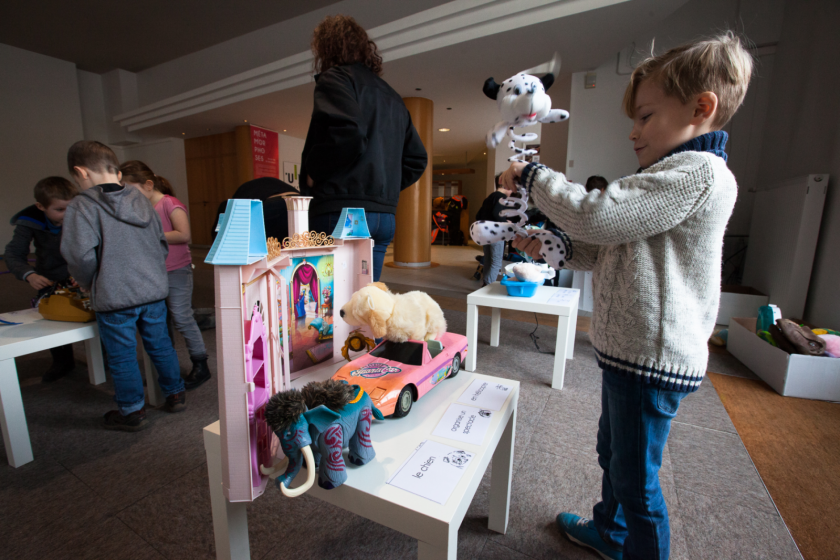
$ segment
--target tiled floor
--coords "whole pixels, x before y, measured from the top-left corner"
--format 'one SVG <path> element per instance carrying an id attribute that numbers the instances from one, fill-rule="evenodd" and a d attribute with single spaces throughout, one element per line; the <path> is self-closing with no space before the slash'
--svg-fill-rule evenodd
<path id="1" fill-rule="evenodd" d="M 215 556 L 201 428 L 217 419 L 218 399 L 215 383 L 209 383 L 188 394 L 188 410 L 182 415 L 150 410 L 151 429 L 135 434 L 107 432 L 98 426 L 100 415 L 112 406 L 111 385 L 89 386 L 84 368 L 50 386 L 36 383 L 49 358 L 43 353 L 19 360 L 23 395 L 36 461 L 17 469 L 6 466 L 5 450 L 0 449 L 0 558 L 207 559 Z M 489 348 L 489 317 L 479 317 L 478 371 L 521 381 L 510 526 L 505 536 L 487 530 L 489 472 L 480 486 L 459 533 L 459 558 L 524 560 L 530 558 L 596 559 L 558 534 L 553 518 L 563 509 L 586 515 L 599 498 L 600 478 L 594 447 L 599 407 L 600 377 L 588 335 L 578 331 L 574 361 L 568 362 L 564 391 L 550 389 L 553 356 L 537 353 L 527 335 L 535 325 L 504 319 L 501 346 Z M 674 424 L 659 476 L 672 519 L 672 559 L 793 559 L 801 557 L 711 384 L 706 380 L 701 390 L 685 399 Z M 414 540 L 308 497 L 288 499 L 272 488 L 248 507 L 252 559 L 413 558 L 418 548 Z M 475 266 L 467 265 L 433 269 L 446 276 L 448 292 L 472 291 L 469 278 Z M 465 332 L 464 312 L 444 310 L 452 332 Z M 412 276 L 396 269 L 386 269 L 390 283 L 411 285 Z M 557 330 L 543 324 L 536 334 L 550 341 Z M 215 356 L 215 331 L 203 332 L 211 355 Z M 179 353 L 184 369 L 189 362 L 179 336 Z M 417 287 L 433 279 L 415 272 Z M 468 249 L 458 249 L 454 260 L 469 258 Z M 0 294 L 9 282 L 0 276 Z M 10 305 L 3 295 L 0 305 Z"/>

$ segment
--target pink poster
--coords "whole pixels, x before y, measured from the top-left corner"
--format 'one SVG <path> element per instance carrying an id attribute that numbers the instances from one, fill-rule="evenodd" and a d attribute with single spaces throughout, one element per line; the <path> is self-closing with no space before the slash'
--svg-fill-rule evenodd
<path id="1" fill-rule="evenodd" d="M 251 126 L 251 141 L 253 153 L 254 178 L 269 177 L 280 178 L 279 145 L 279 136 L 277 132 L 255 126 Z"/>

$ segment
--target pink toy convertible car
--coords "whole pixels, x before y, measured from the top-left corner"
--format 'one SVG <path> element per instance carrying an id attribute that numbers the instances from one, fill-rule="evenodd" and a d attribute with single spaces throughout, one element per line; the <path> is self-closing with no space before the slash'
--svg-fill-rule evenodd
<path id="1" fill-rule="evenodd" d="M 404 417 L 410 412 L 413 403 L 444 379 L 457 375 L 468 350 L 467 337 L 458 334 L 444 333 L 438 341 L 408 341 L 401 343 L 384 341 L 368 353 L 354 360 L 337 371 L 333 378 L 361 386 L 369 395 L 377 409 L 385 416 Z"/>

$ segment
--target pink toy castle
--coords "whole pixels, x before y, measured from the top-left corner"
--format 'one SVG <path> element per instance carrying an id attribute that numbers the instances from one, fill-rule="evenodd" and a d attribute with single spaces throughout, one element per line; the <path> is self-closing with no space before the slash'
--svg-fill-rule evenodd
<path id="1" fill-rule="evenodd" d="M 308 231 L 308 197 L 288 198 L 290 237 L 265 249 L 260 201 L 232 201 L 221 223 L 220 237 L 227 235 L 227 243 L 211 249 L 211 254 L 222 255 L 226 262 L 248 262 L 244 264 L 214 264 L 215 274 L 219 399 L 223 491 L 230 502 L 252 501 L 264 492 L 268 478 L 259 467 L 269 468 L 282 457 L 278 441 L 264 421 L 264 405 L 272 395 L 310 381 L 328 379 L 340 367 L 342 346 L 352 328 L 342 321 L 334 321 L 334 311 L 346 303 L 354 292 L 371 282 L 372 239 L 334 239 Z M 241 211 L 242 202 L 251 205 L 249 211 Z"/>

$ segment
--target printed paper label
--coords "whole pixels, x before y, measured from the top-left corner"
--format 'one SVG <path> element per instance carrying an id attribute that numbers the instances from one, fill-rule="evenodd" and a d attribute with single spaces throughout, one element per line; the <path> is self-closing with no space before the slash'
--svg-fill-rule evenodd
<path id="1" fill-rule="evenodd" d="M 474 454 L 431 440 L 427 440 L 422 442 L 394 475 L 388 480 L 388 484 L 443 505 L 448 499 L 457 486 L 467 467 L 473 458 Z"/>
<path id="2" fill-rule="evenodd" d="M 453 402 L 447 410 L 431 435 L 455 440 L 470 444 L 481 445 L 493 416 L 496 412 L 486 409 L 481 409 Z"/>
<path id="3" fill-rule="evenodd" d="M 468 404 L 483 409 L 488 409 L 494 411 L 499 411 L 503 406 L 508 396 L 512 393 L 513 387 L 505 384 L 492 382 L 481 379 L 476 379 L 471 384 L 461 395 L 458 399 L 458 402 Z"/>

